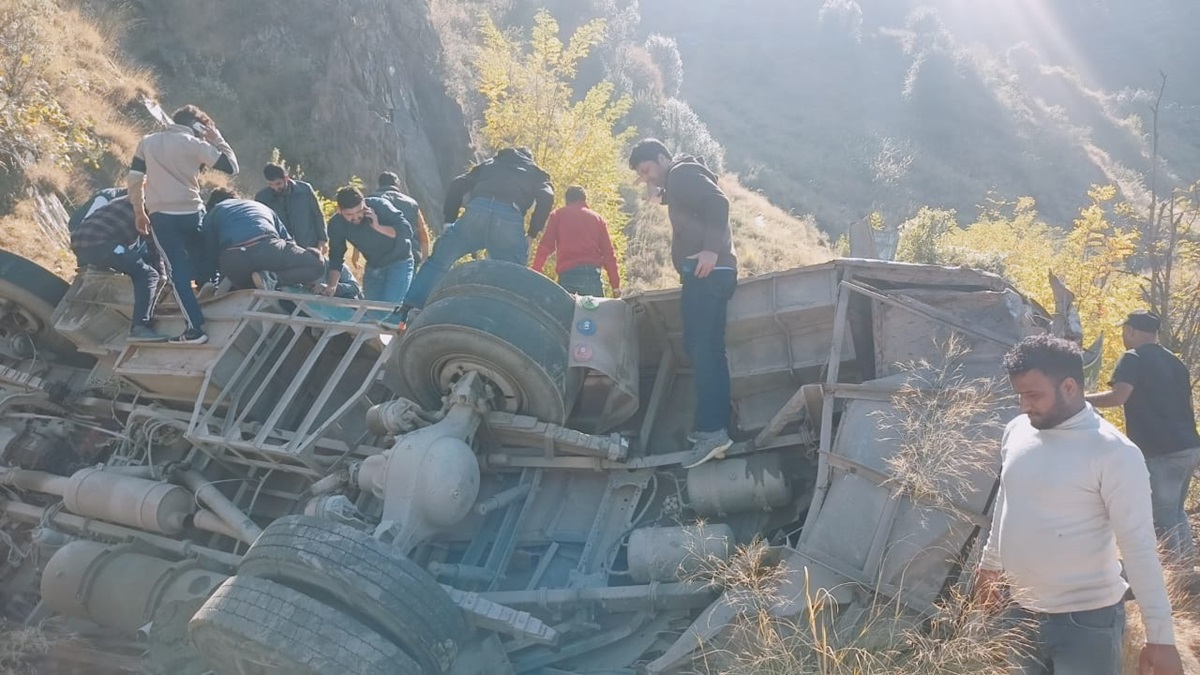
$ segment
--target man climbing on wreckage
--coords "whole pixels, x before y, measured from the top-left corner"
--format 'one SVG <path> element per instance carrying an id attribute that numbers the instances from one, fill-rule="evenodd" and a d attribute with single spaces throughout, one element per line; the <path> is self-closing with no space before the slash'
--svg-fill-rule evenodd
<path id="1" fill-rule="evenodd" d="M 722 458 L 732 442 L 728 434 L 730 418 L 730 378 L 725 344 L 726 308 L 735 291 L 737 280 L 737 260 L 731 236 L 728 199 L 718 184 L 716 175 L 695 157 L 685 156 L 674 159 L 663 143 L 657 139 L 647 138 L 637 143 L 631 150 L 629 165 L 647 187 L 648 197 L 666 205 L 672 230 L 671 251 L 673 264 L 682 278 L 681 309 L 685 347 L 692 366 L 696 402 L 693 423 L 693 455 L 684 465 L 691 468 L 714 458 Z"/>
<path id="2" fill-rule="evenodd" d="M 532 152 L 527 148 L 506 148 L 453 180 L 444 204 L 445 230 L 433 245 L 432 253 L 414 278 L 402 305 L 384 323 L 407 322 L 411 310 L 423 308 L 426 301 L 441 279 L 457 260 L 480 249 L 486 249 L 490 258 L 524 265 L 528 264 L 528 249 L 544 227 L 553 205 L 554 193 L 549 174 L 535 164 Z M 532 206 L 533 211 L 525 232 L 525 214 Z M 463 214 L 459 215 L 466 194 L 471 196 Z"/>

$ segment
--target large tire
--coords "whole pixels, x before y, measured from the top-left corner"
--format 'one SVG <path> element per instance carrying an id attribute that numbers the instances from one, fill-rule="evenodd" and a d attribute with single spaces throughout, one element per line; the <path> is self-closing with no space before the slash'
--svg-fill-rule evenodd
<path id="1" fill-rule="evenodd" d="M 427 306 L 409 324 L 395 358 L 397 377 L 395 388 L 402 395 L 430 409 L 440 409 L 442 398 L 456 378 L 470 371 L 476 371 L 495 386 L 499 393 L 492 408 L 503 411 L 534 416 L 544 421 L 561 424 L 565 422 L 576 387 L 568 368 L 569 339 L 557 324 L 548 321 L 540 310 L 531 308 L 531 303 L 477 295 L 458 295 L 444 298 Z"/>
<path id="2" fill-rule="evenodd" d="M 0 250 L 0 301 L 11 301 L 35 319 L 38 324 L 32 332 L 35 343 L 41 350 L 47 350 L 53 354 L 53 360 L 80 367 L 88 367 L 94 363 L 94 359 L 78 352 L 75 345 L 56 331 L 53 326 L 53 314 L 57 306 L 69 289 L 69 284 L 58 276 L 33 262 L 7 251 Z"/>
<path id="3" fill-rule="evenodd" d="M 423 669 L 396 645 L 345 613 L 287 587 L 261 578 L 234 576 L 224 582 L 189 622 L 189 632 L 196 647 L 213 666 L 217 675 L 238 675 L 249 672 L 277 675 L 420 675 Z"/>
<path id="4" fill-rule="evenodd" d="M 441 280 L 426 302 L 426 307 L 443 298 L 464 295 L 484 296 L 522 304 L 545 315 L 548 325 L 561 325 L 565 336 L 569 336 L 574 317 L 575 303 L 570 294 L 556 283 L 543 275 L 519 264 L 495 260 L 481 260 L 452 267 Z"/>
<path id="5" fill-rule="evenodd" d="M 347 608 L 361 621 L 400 646 L 431 673 L 442 673 L 449 669 L 460 648 L 459 642 L 469 631 L 461 611 L 433 578 L 412 561 L 398 554 L 389 546 L 352 527 L 309 516 L 287 516 L 271 523 L 248 550 L 238 568 L 239 575 L 265 578 L 319 597 L 324 594 Z"/>

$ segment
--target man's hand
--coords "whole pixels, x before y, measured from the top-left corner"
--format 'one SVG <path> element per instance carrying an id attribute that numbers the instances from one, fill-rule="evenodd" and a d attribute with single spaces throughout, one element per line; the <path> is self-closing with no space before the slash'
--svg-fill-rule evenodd
<path id="1" fill-rule="evenodd" d="M 142 236 L 150 236 L 150 219 L 147 213 L 143 210 L 139 210 L 135 215 L 135 226 L 137 230 Z"/>
<path id="2" fill-rule="evenodd" d="M 337 287 L 337 283 L 326 283 L 321 286 L 320 290 L 320 294 L 326 297 L 332 297 L 336 293 Z"/>
<path id="3" fill-rule="evenodd" d="M 1180 654 L 1174 645 L 1146 644 L 1140 654 L 1137 671 L 1138 675 L 1184 675 Z"/>
<path id="4" fill-rule="evenodd" d="M 973 595 L 973 600 L 977 607 L 989 614 L 997 612 L 1003 608 L 1003 572 L 999 570 L 991 570 L 979 568 L 976 573 Z"/>
<path id="5" fill-rule="evenodd" d="M 718 257 L 715 252 L 707 251 L 701 251 L 701 252 L 688 257 L 697 260 L 697 266 L 693 275 L 698 278 L 706 278 L 715 266 Z"/>
<path id="6" fill-rule="evenodd" d="M 612 297 L 614 298 L 618 298 L 622 297 L 622 292 L 620 288 L 613 288 L 612 291 Z"/>
<path id="7" fill-rule="evenodd" d="M 205 125 L 204 140 L 211 144 L 215 144 L 223 138 L 214 123 L 213 124 Z"/>

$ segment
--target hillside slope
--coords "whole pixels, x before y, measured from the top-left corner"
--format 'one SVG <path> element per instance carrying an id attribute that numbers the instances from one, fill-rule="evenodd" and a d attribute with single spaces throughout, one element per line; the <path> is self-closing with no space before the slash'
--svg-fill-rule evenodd
<path id="1" fill-rule="evenodd" d="M 1200 93 L 1191 82 L 1200 51 L 1190 34 L 1200 16 L 1200 5 L 1163 0 L 1063 0 L 981 3 L 958 0 L 745 0 L 661 0 L 641 4 L 642 30 L 670 34 L 679 41 L 685 72 L 683 94 L 726 147 L 730 167 L 785 207 L 814 214 L 823 229 L 836 233 L 877 209 L 893 224 L 926 203 L 972 213 L 991 190 L 1007 198 L 1030 194 L 1053 222 L 1070 222 L 1089 184 L 1115 182 L 1135 200 L 1150 166 L 1149 107 L 1160 84 L 1159 70 L 1169 77 L 1162 108 L 1160 152 L 1166 164 L 1161 185 L 1200 176 Z"/>
<path id="2" fill-rule="evenodd" d="M 468 164 L 468 138 L 461 108 L 447 93 L 440 57 L 442 44 L 430 21 L 428 2 L 390 2 L 386 0 L 354 0 L 333 4 L 320 0 L 262 0 L 248 4 L 239 0 L 88 0 L 89 5 L 125 15 L 125 23 L 137 27 L 122 41 L 127 53 L 156 74 L 166 106 L 196 103 L 212 115 L 239 155 L 245 174 L 238 180 L 246 190 L 262 188 L 261 168 L 275 147 L 323 192 L 329 193 L 355 175 L 373 188 L 375 176 L 383 169 L 395 170 L 426 211 L 427 218 L 438 218 L 446 182 Z"/>

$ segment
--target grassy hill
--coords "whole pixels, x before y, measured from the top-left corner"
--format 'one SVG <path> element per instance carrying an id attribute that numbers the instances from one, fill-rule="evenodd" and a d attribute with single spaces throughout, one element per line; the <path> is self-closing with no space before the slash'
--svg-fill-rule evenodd
<path id="1" fill-rule="evenodd" d="M 1164 161 L 1162 186 L 1200 176 L 1200 93 L 1191 82 L 1200 51 L 1188 33 L 1200 17 L 1200 5 L 1162 0 L 1063 0 L 981 3 L 962 0 L 745 0 L 659 0 L 640 4 L 643 32 L 662 32 L 677 38 L 684 63 L 683 95 L 725 146 L 730 167 L 785 208 L 814 215 L 822 228 L 835 234 L 877 209 L 893 224 L 926 203 L 972 213 L 991 191 L 1002 197 L 1034 196 L 1044 214 L 1054 222 L 1069 222 L 1091 183 L 1117 183 L 1129 197 L 1138 198 L 1150 166 L 1149 109 L 1160 85 L 1159 70 L 1169 76 L 1161 114 L 1160 154 Z"/>

